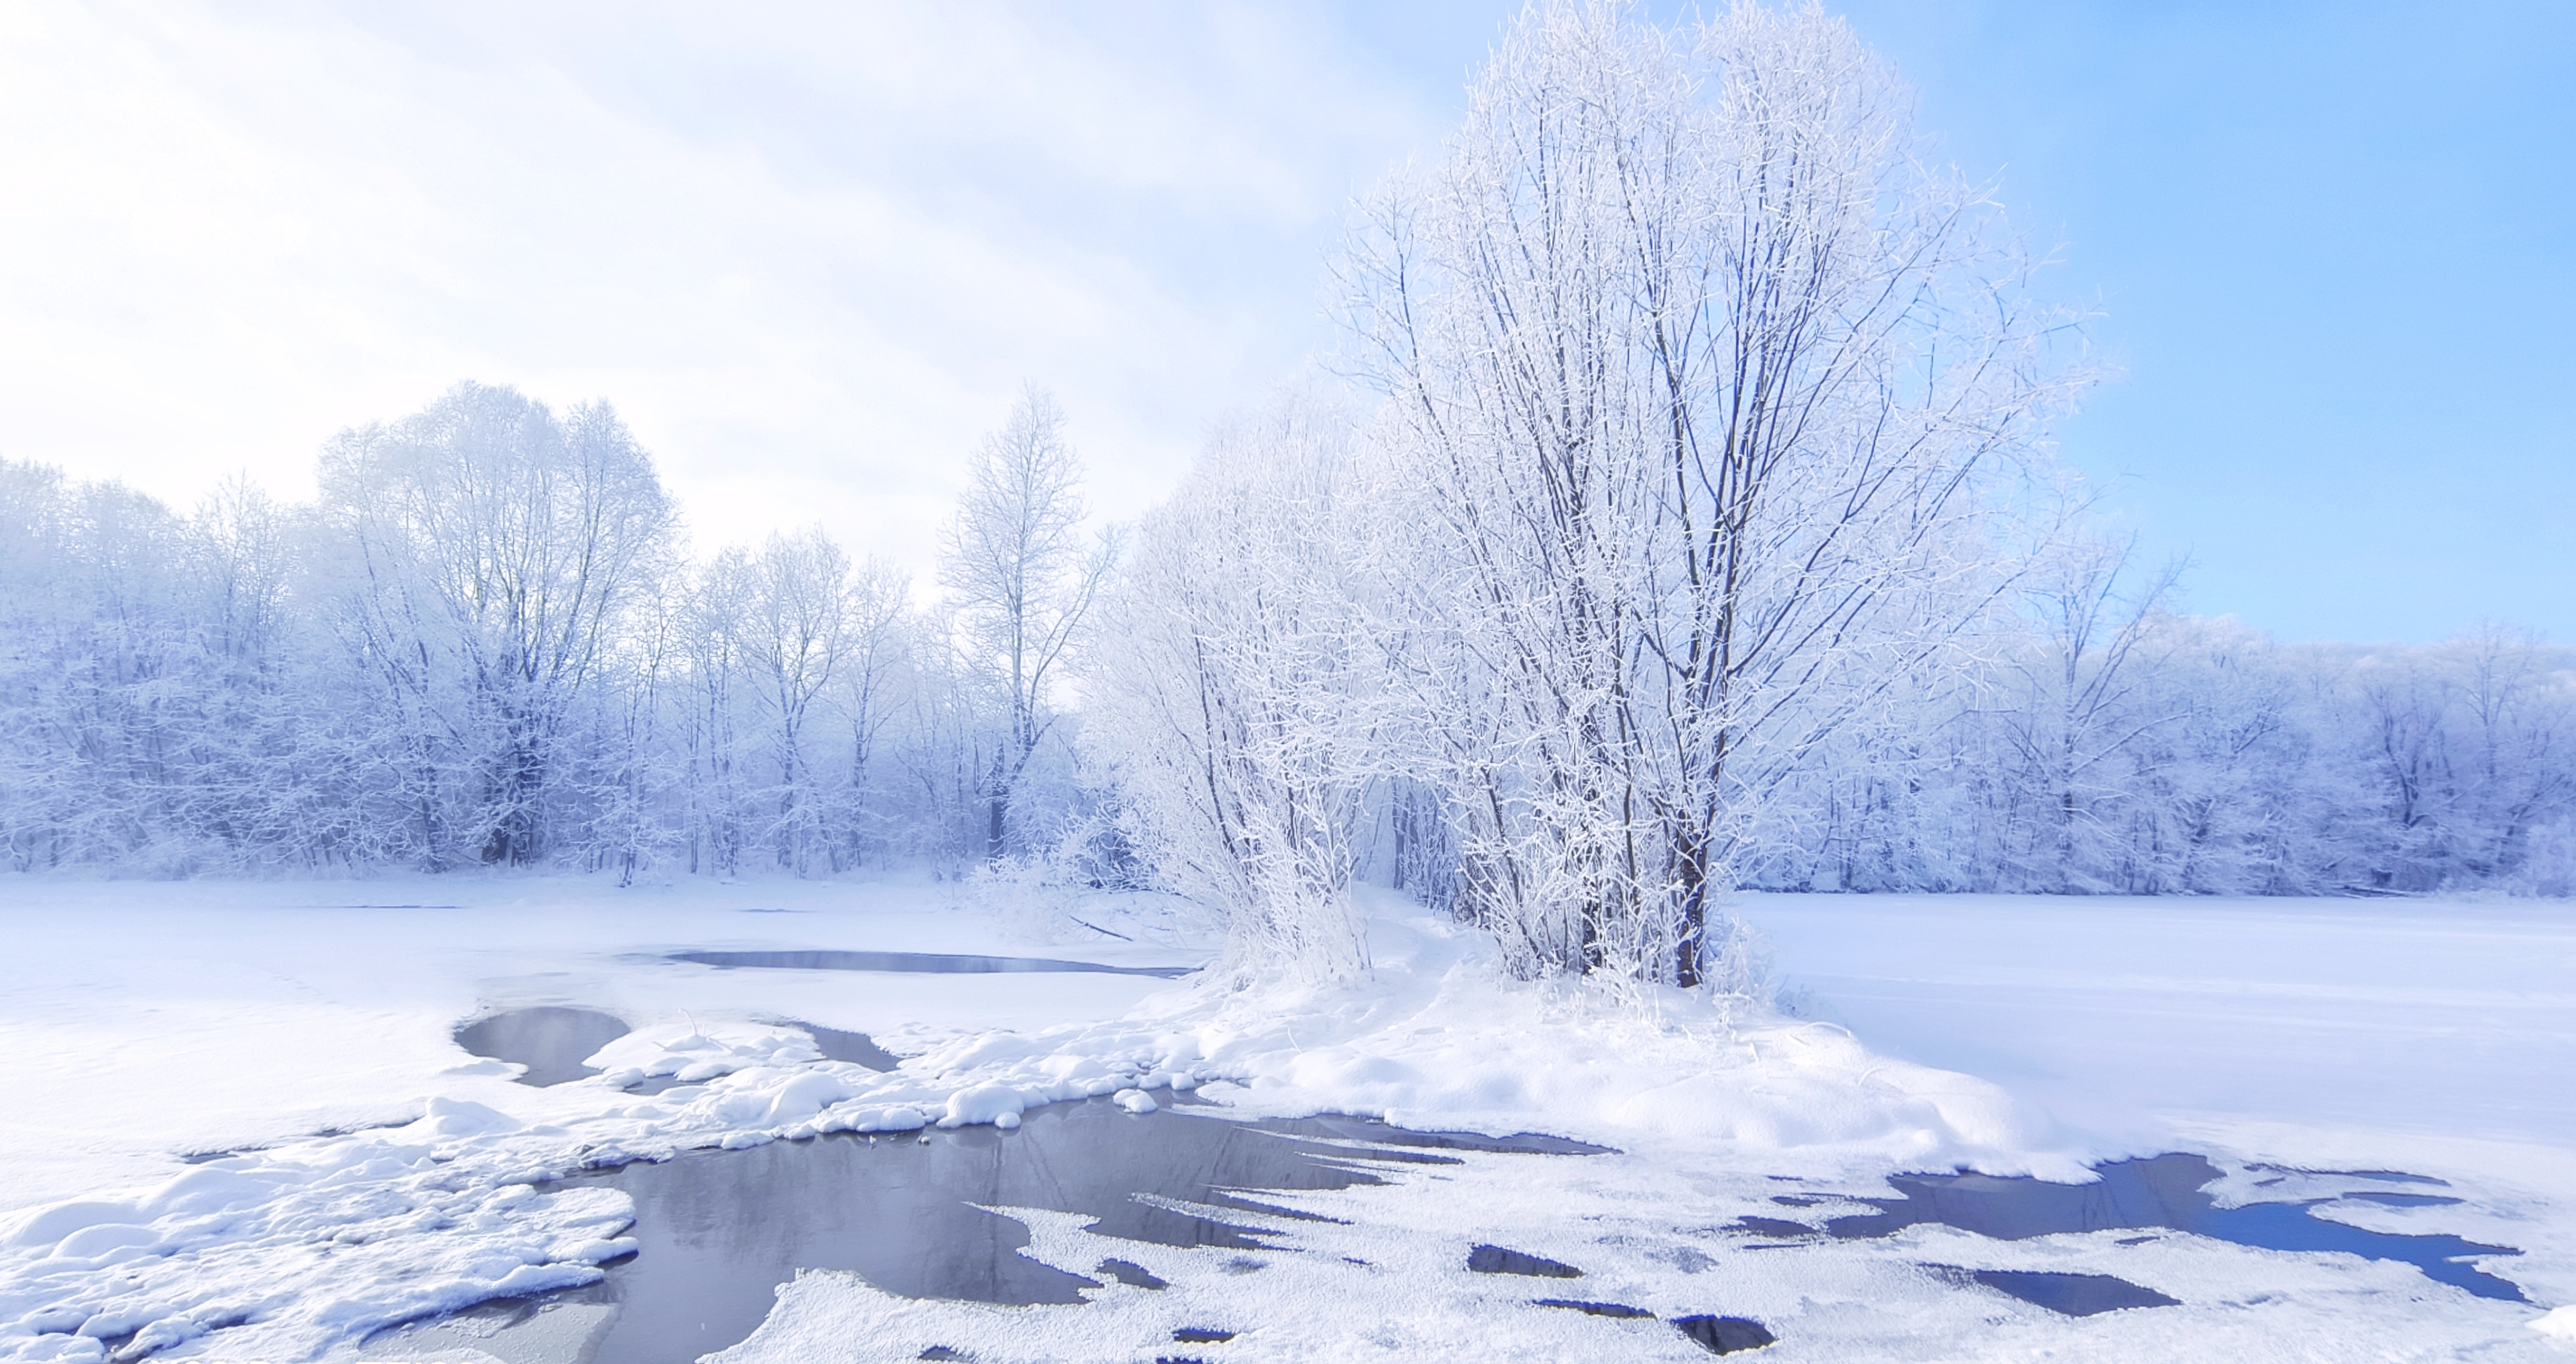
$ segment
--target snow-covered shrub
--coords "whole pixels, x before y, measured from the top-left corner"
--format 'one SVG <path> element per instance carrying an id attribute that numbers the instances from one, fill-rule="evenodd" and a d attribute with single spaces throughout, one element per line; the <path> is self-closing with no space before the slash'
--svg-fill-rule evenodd
<path id="1" fill-rule="evenodd" d="M 1234 969 L 1253 975 L 1284 971 L 1343 976 L 1366 966 L 1365 948 L 1349 898 L 1357 833 L 1380 748 L 1382 649 L 1350 540 L 1352 463 L 1347 428 L 1337 412 L 1291 399 L 1261 418 L 1221 430 L 1172 500 L 1145 521 L 1111 598 L 1090 677 L 1084 740 L 1095 762 L 1118 784 L 1129 843 L 1160 885 L 1228 915 Z"/>
<path id="2" fill-rule="evenodd" d="M 2521 864 L 2505 885 L 2515 893 L 2558 898 L 2576 897 L 2576 821 L 2563 821 L 2534 828 L 2528 835 Z"/>

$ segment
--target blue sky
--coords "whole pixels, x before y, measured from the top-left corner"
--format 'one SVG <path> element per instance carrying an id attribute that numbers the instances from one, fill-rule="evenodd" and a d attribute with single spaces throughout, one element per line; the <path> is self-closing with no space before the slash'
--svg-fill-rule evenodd
<path id="1" fill-rule="evenodd" d="M 2095 335 L 2126 372 L 2062 430 L 2067 458 L 2103 484 L 2148 548 L 2193 556 L 2189 601 L 2298 639 L 2434 640 L 2486 614 L 2576 645 L 2576 431 L 2567 413 L 2576 348 L 2576 6 L 2564 4 L 1926 4 L 1864 0 L 1844 12 L 1921 90 L 1923 119 L 1964 167 L 2003 171 L 2004 197 L 2033 236 L 2065 242 L 2067 292 L 2105 310 Z"/>
<path id="2" fill-rule="evenodd" d="M 2120 373 L 2060 429 L 2063 455 L 2102 490 L 2110 517 L 2138 538 L 2141 559 L 2188 556 L 2187 606 L 2240 617 L 2285 639 L 2432 642 L 2488 616 L 2576 645 L 2576 36 L 2576 3 L 2080 3 L 2067 0 L 1849 0 L 1831 5 L 1919 91 L 1921 128 L 1965 171 L 1998 179 L 1998 195 L 2035 245 L 2063 247 L 2048 287 L 2064 301 L 2100 309 L 2094 343 Z M 1490 28 L 1507 5 L 1351 9 L 1364 43 L 1406 53 L 1428 87 L 1482 50 L 1455 35 Z"/>
<path id="3" fill-rule="evenodd" d="M 1430 156 L 1459 113 L 1463 83 L 1512 5 L 1136 5 L 226 4 L 23 1 L 0 15 L 0 453 L 124 479 L 184 504 L 234 469 L 301 496 L 316 446 L 339 426 L 408 412 L 459 377 L 514 383 L 554 402 L 610 397 L 657 453 L 705 548 L 818 519 L 847 541 L 926 570 L 933 526 L 959 484 L 961 456 L 1028 379 L 1059 391 L 1108 516 L 1140 512 L 1174 482 L 1208 423 L 1293 377 L 1332 336 L 1319 315 L 1318 270 L 1351 195 L 1409 155 Z M 2562 414 L 2575 297 L 2576 6 L 1856 2 L 1835 7 L 1922 92 L 1922 125 L 1950 160 L 1986 175 L 2033 239 L 2066 247 L 2051 291 L 2102 310 L 2095 342 L 2124 371 L 2062 429 L 2064 449 L 2150 556 L 2191 555 L 2188 604 L 2298 639 L 2430 641 L 2490 616 L 2576 644 L 2576 440 Z"/>

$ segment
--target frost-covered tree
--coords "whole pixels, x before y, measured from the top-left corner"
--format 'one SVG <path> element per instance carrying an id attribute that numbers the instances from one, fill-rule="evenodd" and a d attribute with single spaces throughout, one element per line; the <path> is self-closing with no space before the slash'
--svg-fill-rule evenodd
<path id="1" fill-rule="evenodd" d="M 1439 166 L 1384 193 L 1343 267 L 1366 374 L 1392 398 L 1389 443 L 1421 525 L 1416 603 L 1448 640 L 1427 656 L 1420 728 L 1461 827 L 1463 902 L 1533 969 L 1612 971 L 1691 986 L 1708 971 L 1712 916 L 1750 803 L 1990 596 L 1980 474 L 2029 448 L 2058 391 L 2041 366 L 2056 317 L 2025 302 L 2021 267 L 1974 187 L 1926 169 L 1911 132 L 1909 96 L 1837 19 L 1740 5 L 1708 24 L 1661 30 L 1624 5 L 1566 1 L 1528 10 L 1471 92 L 1469 120 Z"/>
<path id="2" fill-rule="evenodd" d="M 775 847 L 780 865 L 802 877 L 830 852 L 824 775 L 818 772 L 814 722 L 852 648 L 856 612 L 848 557 L 818 526 L 794 535 L 774 534 L 748 565 L 747 616 L 736 629 L 758 683 L 775 776 L 769 803 L 767 841 Z"/>
<path id="3" fill-rule="evenodd" d="M 941 583 L 952 592 L 974 661 L 989 671 L 1007 709 L 1006 725 L 980 780 L 986 810 L 985 857 L 998 860 L 1005 851 L 1011 806 L 1034 755 L 1057 721 L 1052 692 L 1061 664 L 1085 623 L 1100 583 L 1114 558 L 1110 541 L 1087 541 L 1082 533 L 1081 463 L 1063 435 L 1065 415 L 1050 394 L 1032 387 L 1016 403 L 1002 427 L 988 435 L 971 458 L 968 487 L 942 537 Z"/>
<path id="4" fill-rule="evenodd" d="M 320 473 L 322 518 L 338 544 L 343 629 L 377 684 L 389 774 L 410 822 L 412 854 L 431 868 L 469 861 L 527 864 L 546 854 L 550 806 L 578 753 L 558 752 L 557 742 L 613 652 L 617 636 L 660 589 L 675 518 L 648 457 L 605 403 L 580 405 L 561 417 L 510 389 L 466 383 L 411 418 L 344 432 L 325 450 Z"/>
<path id="5" fill-rule="evenodd" d="M 836 673 L 837 706 L 846 726 L 846 785 L 838 821 L 844 865 L 854 867 L 866 863 L 887 847 L 904 820 L 889 803 L 900 798 L 892 790 L 887 751 L 890 735 L 898 741 L 905 736 L 893 728 L 902 711 L 902 696 L 910 671 L 913 629 L 908 576 L 882 559 L 871 557 L 860 565 L 850 580 L 843 666 Z"/>
<path id="6" fill-rule="evenodd" d="M 2099 890 L 2086 871 L 2106 860 L 2097 844 L 2122 838 L 2121 824 L 2150 773 L 2142 756 L 2156 752 L 2157 729 L 2183 721 L 2188 708 L 2151 701 L 2146 676 L 2155 664 L 2138 656 L 2155 645 L 2156 608 L 2180 572 L 2171 566 L 2136 593 L 2123 597 L 2121 586 L 2129 555 L 2128 547 L 2082 542 L 2066 545 L 2025 581 L 2037 646 L 2016 650 L 2002 670 L 2009 679 L 2011 701 L 1996 711 L 2019 775 L 2016 792 L 2031 797 L 2022 811 L 2024 874 L 2034 888 L 2068 891 Z"/>
<path id="7" fill-rule="evenodd" d="M 1373 618 L 1363 557 L 1354 541 L 1361 515 L 1347 420 L 1315 402 L 1288 401 L 1263 418 L 1221 428 L 1175 495 L 1144 523 L 1107 604 L 1101 645 L 1087 677 L 1084 746 L 1119 784 L 1130 845 L 1163 886 L 1227 913 L 1237 970 L 1281 968 L 1342 976 L 1366 966 L 1365 945 L 1349 900 L 1362 817 L 1383 750 L 1385 622 Z"/>

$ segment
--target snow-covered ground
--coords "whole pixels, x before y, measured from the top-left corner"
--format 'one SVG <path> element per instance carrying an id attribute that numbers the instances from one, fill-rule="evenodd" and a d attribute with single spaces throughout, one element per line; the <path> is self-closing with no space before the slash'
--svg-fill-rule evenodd
<path id="1" fill-rule="evenodd" d="M 1769 935 L 1785 983 L 1812 990 L 1876 1050 L 1989 1078 L 2098 1133 L 2130 1132 L 2150 1143 L 2215 1126 L 2237 1131 L 2268 1123 L 2442 1142 L 2462 1139 L 2576 1149 L 2576 903 L 2555 900 L 2082 898 L 2035 896 L 1828 896 L 1746 896 L 1738 910 Z"/>
<path id="2" fill-rule="evenodd" d="M 921 975 L 713 969 L 663 959 L 686 948 L 850 948 L 1041 955 L 1145 966 L 1201 961 L 1213 945 L 1150 903 L 1096 897 L 1076 910 L 1127 941 L 1004 897 L 924 884 L 611 887 L 597 880 L 433 879 L 251 885 L 11 882 L 0 910 L 0 1089 L 11 1111 L 0 1138 L 0 1356 L 89 1358 L 129 1331 L 218 1359 L 345 1353 L 369 1326 L 490 1295 L 581 1282 L 625 1246 L 620 1194 L 531 1192 L 526 1181 L 588 1161 L 829 1131 L 1000 1121 L 1048 1099 L 1194 1086 L 1245 1113 L 1369 1111 L 1421 1126 L 1551 1130 L 1619 1147 L 1616 1156 L 1490 1160 L 1300 1202 L 1347 1222 L 1285 1225 L 1305 1250 L 1247 1278 L 1185 1250 L 1120 1249 L 1174 1282 L 1166 1295 L 1105 1286 L 1095 1315 L 888 1299 L 847 1276 L 806 1275 L 734 1359 L 853 1357 L 900 1321 L 980 1344 L 978 1358 L 1122 1358 L 1192 1303 L 1222 1303 L 1252 1325 L 1225 1357 L 1550 1358 L 1627 1330 L 1632 1358 L 1698 1349 L 1676 1335 L 1528 1305 L 1529 1287 L 1463 1271 L 1463 1246 L 1488 1239 L 1585 1266 L 1584 1293 L 1674 1314 L 1722 1309 L 1779 1325 L 1779 1358 L 2188 1357 L 2517 1357 L 2554 1348 L 2526 1323 L 2576 1295 L 2576 918 L 2561 904 L 1755 897 L 1743 911 L 1770 934 L 1799 1011 L 1850 1025 L 1727 1011 L 1674 996 L 1651 1017 L 1578 989 L 1497 982 L 1475 937 L 1379 904 L 1369 987 L 1237 993 L 1116 974 Z M 1958 1166 L 2075 1178 L 2085 1160 L 2183 1146 L 2242 1165 L 2399 1169 L 2448 1180 L 2460 1204 L 2364 1213 L 2384 1230 L 2454 1233 L 2527 1251 L 2498 1264 L 2540 1307 L 2473 1299 L 2389 1262 L 2254 1251 L 2193 1238 L 2048 1237 L 2004 1244 L 1937 1227 L 1747 1256 L 1716 1233 L 1796 1180 L 1817 1196 L 1878 1193 L 1885 1172 Z M 457 1050 L 448 1030 L 478 1011 L 543 1002 L 606 1009 L 637 1025 L 599 1064 L 692 1082 L 643 1099 L 596 1079 L 538 1091 Z M 2064 1319 L 1925 1274 L 1923 1264 L 2112 1272 L 2183 1300 L 2180 1308 Z M 788 1020 L 868 1033 L 910 1061 L 886 1075 L 821 1059 Z M 1079 1228 L 1029 1210 L 1036 1257 L 1099 1258 Z"/>
<path id="3" fill-rule="evenodd" d="M 511 1106 L 531 1097 L 498 1066 L 476 1065 L 449 1040 L 453 1024 L 486 1008 L 549 1003 L 585 1004 L 644 1020 L 776 1016 L 927 1044 L 958 1029 L 1025 1028 L 1120 1015 L 1165 983 L 1155 978 L 1081 974 L 834 977 L 825 973 L 724 971 L 659 963 L 661 954 L 683 949 L 785 947 L 1064 955 L 1047 935 L 1057 926 L 933 884 L 683 883 L 618 890 L 606 880 L 455 877 L 338 882 L 184 883 L 0 881 L 0 1088 L 13 1110 L 0 1128 L 0 1214 L 108 1187 L 164 1179 L 183 1169 L 178 1157 L 417 1117 L 431 1095 Z M 1206 952 L 1193 942 L 1145 948 L 1092 933 L 1083 959 L 1116 964 L 1196 964 Z"/>

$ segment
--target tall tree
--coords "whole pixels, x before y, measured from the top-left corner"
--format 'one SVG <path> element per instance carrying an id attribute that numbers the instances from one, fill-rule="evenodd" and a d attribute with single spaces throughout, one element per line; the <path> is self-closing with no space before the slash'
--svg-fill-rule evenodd
<path id="1" fill-rule="evenodd" d="M 844 866 L 861 866 L 883 842 L 886 827 L 901 822 L 878 804 L 878 785 L 883 779 L 882 753 L 889 729 L 901 712 L 900 695 L 911 653 L 910 638 L 914 631 L 909 603 L 910 577 L 883 560 L 872 557 L 862 563 L 851 580 L 847 664 L 839 670 L 837 688 L 849 738 L 846 809 L 842 817 Z"/>
<path id="2" fill-rule="evenodd" d="M 942 537 L 941 582 L 954 596 L 981 663 L 992 670 L 1008 708 L 1005 732 L 981 778 L 986 811 L 985 854 L 989 861 L 1004 855 L 1011 804 L 1033 755 L 1058 718 L 1049 693 L 1068 650 L 1085 624 L 1103 577 L 1115 556 L 1112 536 L 1087 543 L 1080 530 L 1087 511 L 1080 496 L 1081 462 L 1063 437 L 1064 414 L 1051 395 L 1033 386 L 1024 392 L 1001 428 L 986 436 L 972 459 L 969 486 Z"/>
<path id="3" fill-rule="evenodd" d="M 583 404 L 561 417 L 512 389 L 465 383 L 403 421 L 344 432 L 326 449 L 321 466 L 322 512 L 343 539 L 356 572 L 348 588 L 349 623 L 395 708 L 411 801 L 422 815 L 420 856 L 433 867 L 460 857 L 511 864 L 532 863 L 545 853 L 546 804 L 559 771 L 554 741 L 637 606 L 658 589 L 675 519 L 648 456 L 605 403 Z"/>
<path id="4" fill-rule="evenodd" d="M 749 565 L 749 614 L 738 630 L 748 659 L 758 677 L 777 774 L 770 832 L 780 865 L 801 877 L 812 872 L 817 857 L 827 854 L 823 789 L 815 765 L 810 731 L 818 704 L 826 697 L 852 648 L 856 614 L 848 556 L 817 526 L 795 534 L 773 534 Z"/>
<path id="5" fill-rule="evenodd" d="M 1602 970 L 1689 985 L 1704 978 L 1713 898 L 1726 887 L 1732 841 L 1751 800 L 1987 597 L 1979 468 L 2028 447 L 2053 392 L 2038 362 L 2053 319 L 2022 302 L 2019 258 L 1993 233 L 1978 190 L 1925 169 L 1912 139 L 1909 97 L 1838 19 L 1739 5 L 1710 23 L 1665 31 L 1609 0 L 1551 0 L 1524 13 L 1471 93 L 1469 120 L 1441 165 L 1383 195 L 1344 264 L 1365 373 L 1394 398 L 1394 451 L 1423 528 L 1420 600 L 1455 641 L 1431 669 L 1422 728 L 1450 775 L 1470 905 L 1535 969 Z"/>

